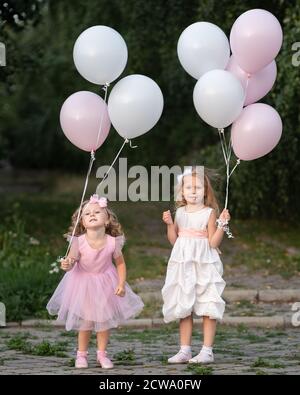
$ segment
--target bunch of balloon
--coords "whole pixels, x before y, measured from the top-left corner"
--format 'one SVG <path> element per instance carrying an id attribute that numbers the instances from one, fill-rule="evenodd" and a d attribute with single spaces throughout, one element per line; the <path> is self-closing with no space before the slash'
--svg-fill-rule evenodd
<path id="1" fill-rule="evenodd" d="M 94 26 L 87 29 L 78 36 L 73 49 L 73 57 L 75 65 L 79 73 L 88 81 L 98 85 L 103 85 L 103 89 L 105 93 L 104 99 L 97 94 L 87 91 L 80 91 L 73 94 L 66 99 L 62 106 L 60 113 L 60 121 L 61 127 L 65 135 L 74 145 L 83 150 L 90 152 L 90 160 L 81 198 L 80 208 L 84 200 L 91 172 L 95 158 L 95 152 L 104 142 L 108 136 L 111 124 L 108 113 L 107 103 L 107 92 L 109 84 L 117 78 L 123 71 L 127 62 L 128 53 L 126 43 L 120 34 L 112 28 L 105 26 Z M 65 256 L 68 254 L 81 214 L 79 210 L 73 231 Z"/>
<path id="2" fill-rule="evenodd" d="M 85 195 L 89 178 L 95 158 L 95 152 L 104 142 L 108 136 L 111 124 L 124 140 L 122 145 L 102 181 L 103 182 L 117 159 L 126 143 L 130 143 L 130 147 L 134 148 L 131 144 L 131 139 L 147 132 L 155 126 L 162 114 L 164 102 L 162 93 L 158 85 L 150 78 L 143 75 L 130 75 L 118 81 L 107 100 L 108 89 L 111 83 L 121 75 L 127 65 L 128 52 L 125 40 L 117 31 L 107 26 L 100 25 L 88 28 L 80 34 L 75 43 L 73 50 L 73 57 L 75 65 L 80 75 L 90 82 L 101 86 L 105 93 L 103 98 L 96 94 L 88 91 L 76 92 L 67 98 L 63 104 L 60 113 L 60 124 L 65 135 L 74 145 L 83 150 L 90 152 L 90 161 L 82 194 L 80 206 L 81 208 Z M 79 209 L 76 222 L 66 255 L 67 255 L 81 214 Z"/>
<path id="3" fill-rule="evenodd" d="M 198 22 L 191 25 L 183 31 L 178 41 L 177 49 L 179 60 L 184 69 L 193 77 L 198 80 L 194 88 L 193 97 L 194 105 L 199 116 L 208 124 L 218 129 L 223 157 L 226 167 L 226 186 L 225 209 L 228 204 L 228 197 L 229 179 L 242 160 L 253 160 L 268 154 L 279 142 L 282 131 L 282 124 L 279 114 L 271 106 L 261 103 L 255 103 L 267 94 L 271 90 L 276 78 L 276 66 L 275 59 L 282 45 L 282 30 L 279 22 L 274 15 L 264 9 L 252 9 L 239 16 L 232 26 L 230 37 L 230 44 L 224 32 L 217 26 L 208 22 Z M 230 170 L 230 162 L 232 149 L 237 157 L 234 167 Z M 228 143 L 223 129 L 232 124 L 230 137 Z M 230 47 L 232 53 L 230 57 Z"/>

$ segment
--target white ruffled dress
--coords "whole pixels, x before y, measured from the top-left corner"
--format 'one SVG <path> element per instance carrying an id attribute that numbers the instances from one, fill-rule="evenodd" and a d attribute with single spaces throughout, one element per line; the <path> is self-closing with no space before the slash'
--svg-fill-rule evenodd
<path id="1" fill-rule="evenodd" d="M 185 206 L 176 209 L 175 222 L 179 230 L 178 237 L 173 247 L 168 264 L 165 283 L 162 290 L 163 304 L 163 316 L 166 323 L 189 316 L 192 313 L 198 316 L 207 316 L 212 319 L 222 320 L 225 308 L 225 302 L 221 296 L 226 284 L 222 277 L 223 271 L 223 266 L 218 253 L 217 249 L 210 247 L 207 235 L 207 226 L 210 215 L 213 209 L 209 207 L 205 207 L 195 212 L 187 212 Z"/>

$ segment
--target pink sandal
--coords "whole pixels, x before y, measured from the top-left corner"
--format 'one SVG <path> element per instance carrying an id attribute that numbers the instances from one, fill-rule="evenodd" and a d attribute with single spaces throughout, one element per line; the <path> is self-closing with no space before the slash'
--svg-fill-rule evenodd
<path id="1" fill-rule="evenodd" d="M 97 350 L 97 360 L 103 369 L 109 369 L 113 368 L 114 365 L 113 365 L 112 361 L 108 358 L 107 353 L 108 352 L 104 351 Z"/>
<path id="2" fill-rule="evenodd" d="M 75 368 L 86 368 L 88 367 L 88 363 L 87 358 L 88 352 L 86 351 L 77 351 L 77 354 L 75 364 Z"/>

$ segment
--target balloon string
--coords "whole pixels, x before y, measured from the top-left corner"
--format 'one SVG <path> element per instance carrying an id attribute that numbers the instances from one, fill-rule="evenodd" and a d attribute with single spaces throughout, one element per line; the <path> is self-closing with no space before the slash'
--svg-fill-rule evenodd
<path id="1" fill-rule="evenodd" d="M 237 161 L 230 173 L 230 161 L 232 150 L 232 143 L 231 138 L 229 139 L 228 144 L 227 146 L 226 141 L 226 140 L 224 132 L 224 129 L 218 129 L 221 142 L 221 145 L 224 158 L 226 166 L 226 190 L 225 205 L 225 209 L 227 209 L 228 202 L 229 180 L 236 168 L 240 163 L 240 159 L 237 159 Z M 251 74 L 247 74 L 247 78 L 246 83 L 244 95 L 244 101 L 245 103 L 250 77 L 251 79 Z"/>
<path id="2" fill-rule="evenodd" d="M 231 155 L 232 151 L 232 147 L 231 136 L 228 143 L 228 147 L 227 151 L 228 153 L 227 162 L 230 163 Z M 225 136 L 224 137 L 225 139 Z"/>
<path id="3" fill-rule="evenodd" d="M 131 141 L 126 138 L 123 143 L 117 154 L 114 159 L 109 168 L 105 174 L 102 180 L 99 184 L 98 187 L 102 184 L 107 177 L 114 164 L 118 158 L 125 145 L 125 144 L 130 143 L 130 147 L 132 148 L 136 148 L 131 146 Z"/>
<path id="4" fill-rule="evenodd" d="M 221 143 L 222 150 L 226 166 L 226 190 L 225 205 L 225 209 L 227 209 L 228 202 L 229 186 L 229 180 L 231 176 L 236 169 L 236 168 L 240 163 L 240 159 L 237 159 L 237 161 L 230 173 L 230 161 L 232 150 L 232 143 L 231 138 L 229 139 L 228 144 L 227 146 L 226 141 L 226 140 L 223 127 L 222 129 L 218 129 Z M 247 78 L 246 83 L 244 95 L 244 101 L 245 103 L 250 77 L 251 79 L 251 74 L 247 74 Z"/>
<path id="5" fill-rule="evenodd" d="M 247 96 L 247 92 L 250 78 L 251 78 L 251 74 L 248 73 L 247 76 L 246 84 L 244 94 L 244 100 L 243 102 L 244 104 Z"/>
<path id="6" fill-rule="evenodd" d="M 240 159 L 237 159 L 235 166 L 234 166 L 229 175 L 230 178 L 231 176 L 235 170 L 236 168 L 240 163 Z"/>
<path id="7" fill-rule="evenodd" d="M 88 169 L 85 181 L 84 188 L 82 194 L 81 200 L 75 224 L 73 228 L 72 234 L 70 239 L 69 242 L 67 250 L 64 256 L 65 257 L 67 256 L 70 250 L 71 245 L 74 237 L 77 226 L 78 225 L 81 213 L 82 204 L 84 200 L 88 183 L 89 177 L 92 169 L 93 163 L 95 160 L 95 155 L 94 151 L 91 151 L 91 155 Z"/>
<path id="8" fill-rule="evenodd" d="M 102 184 L 107 177 L 109 173 L 119 156 L 123 149 L 125 145 L 125 144 L 129 143 L 130 148 L 135 148 L 139 147 L 136 145 L 132 145 L 132 141 L 129 139 L 125 138 L 125 139 L 121 147 L 118 152 L 109 168 L 105 174 L 103 178 L 99 184 L 98 187 Z"/>
<path id="9" fill-rule="evenodd" d="M 229 160 L 229 156 L 227 156 L 226 169 L 226 194 L 224 208 L 227 209 L 228 201 L 229 185 L 229 178 L 230 180 L 229 171 L 229 167 L 230 165 Z"/>
<path id="10" fill-rule="evenodd" d="M 80 205 L 78 211 L 77 217 L 72 233 L 67 250 L 64 256 L 65 258 L 68 254 L 75 234 L 76 229 L 78 225 L 81 213 L 82 206 L 86 192 L 86 191 L 88 184 L 89 177 L 92 169 L 93 163 L 95 160 L 95 154 L 93 150 L 91 153 L 91 157 L 87 174 L 81 199 Z M 105 174 L 102 180 L 99 184 L 98 187 L 102 184 L 107 177 L 109 173 L 119 156 L 123 149 L 125 145 L 125 144 L 129 143 L 131 148 L 135 148 L 138 146 L 132 146 L 131 142 L 132 141 L 126 138 L 123 143 L 121 147 L 115 157 L 107 172 Z"/>
<path id="11" fill-rule="evenodd" d="M 230 178 L 237 167 L 240 163 L 240 159 L 237 159 L 236 163 L 230 173 L 229 169 L 229 165 L 227 166 L 226 167 L 226 192 L 225 203 L 224 208 L 227 209 L 228 202 L 229 188 L 229 182 Z"/>
<path id="12" fill-rule="evenodd" d="M 96 151 L 98 144 L 100 135 L 102 130 L 102 126 L 104 117 L 105 109 L 103 109 L 101 116 L 100 124 L 97 136 L 96 144 L 95 149 Z M 108 88 L 110 84 L 108 83 L 107 83 L 103 86 L 102 90 L 103 89 L 105 93 L 104 94 L 104 101 L 106 105 L 107 97 Z"/>
<path id="13" fill-rule="evenodd" d="M 224 135 L 224 129 L 218 129 L 220 140 L 222 150 L 225 163 L 227 166 L 227 159 L 226 148 L 225 148 L 223 139 Z"/>
<path id="14" fill-rule="evenodd" d="M 229 141 L 228 144 L 227 144 L 224 132 L 224 129 L 218 129 L 220 140 L 222 150 L 224 159 L 226 166 L 226 186 L 225 201 L 224 208 L 227 209 L 228 204 L 229 188 L 230 178 L 237 167 L 240 163 L 240 159 L 237 159 L 235 166 L 233 167 L 231 171 L 230 170 L 230 162 L 232 150 L 232 142 L 230 137 Z M 228 226 L 227 225 L 224 229 L 225 233 L 227 234 L 228 238 L 233 238 L 233 236 Z"/>
<path id="15" fill-rule="evenodd" d="M 135 145 L 133 147 L 132 142 L 133 141 L 129 140 L 130 148 L 136 148 L 139 146 Z"/>

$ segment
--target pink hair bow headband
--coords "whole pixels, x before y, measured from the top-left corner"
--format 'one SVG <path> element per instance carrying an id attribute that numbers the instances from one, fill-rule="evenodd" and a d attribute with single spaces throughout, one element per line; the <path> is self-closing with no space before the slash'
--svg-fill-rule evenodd
<path id="1" fill-rule="evenodd" d="M 107 207 L 107 198 L 103 197 L 100 197 L 96 194 L 95 194 L 91 196 L 88 204 L 94 203 L 98 203 L 101 208 Z"/>

